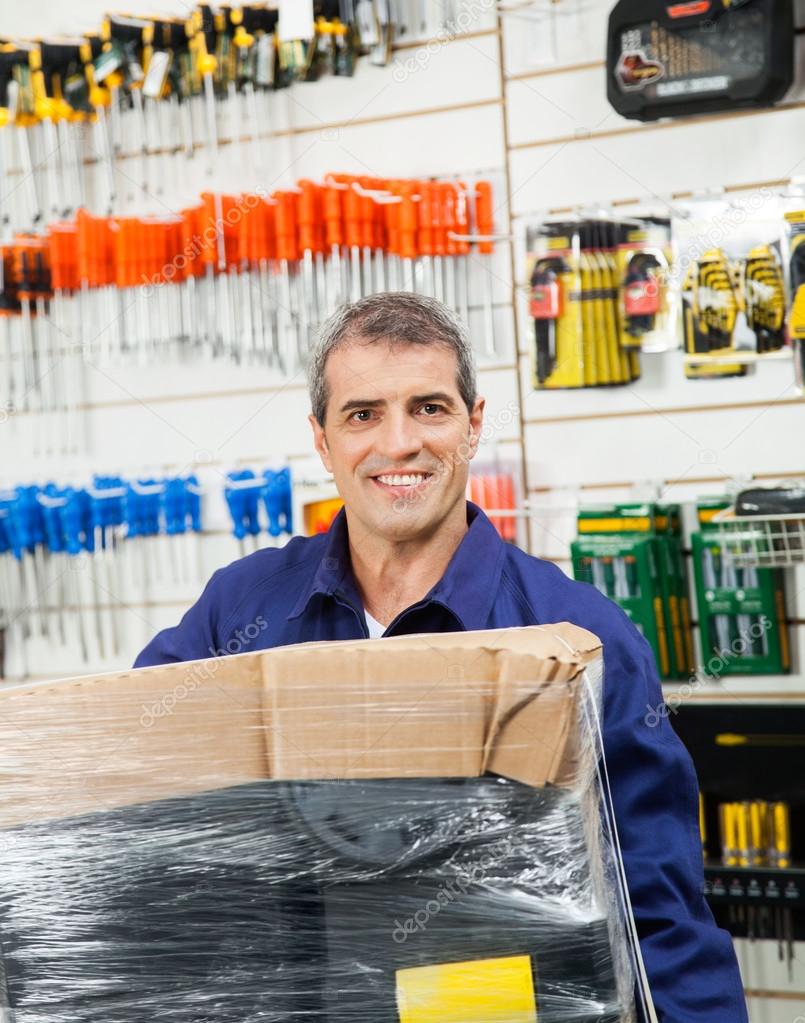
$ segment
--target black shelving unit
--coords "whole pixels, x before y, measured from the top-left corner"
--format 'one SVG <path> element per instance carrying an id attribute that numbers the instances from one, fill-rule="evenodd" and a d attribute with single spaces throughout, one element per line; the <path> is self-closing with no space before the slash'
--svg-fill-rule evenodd
<path id="1" fill-rule="evenodd" d="M 705 893 L 719 925 L 728 929 L 735 937 L 780 940 L 781 927 L 787 940 L 805 940 L 805 785 L 802 780 L 802 765 L 805 748 L 799 741 L 805 734 L 805 704 L 797 701 L 762 704 L 720 702 L 711 704 L 682 703 L 670 720 L 693 758 L 705 804 L 707 847 L 705 858 Z M 790 805 L 791 855 L 794 864 L 788 868 L 725 866 L 715 860 L 720 855 L 718 803 L 755 799 L 786 802 Z M 748 737 L 746 744 L 724 744 L 717 738 L 727 732 Z"/>

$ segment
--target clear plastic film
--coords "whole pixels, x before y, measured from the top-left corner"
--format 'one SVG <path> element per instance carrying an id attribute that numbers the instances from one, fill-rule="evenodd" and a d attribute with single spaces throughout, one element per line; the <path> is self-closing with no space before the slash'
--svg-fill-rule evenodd
<path id="1" fill-rule="evenodd" d="M 571 625 L 301 646 L 64 682 L 11 687 L 0 694 L 0 933 L 5 1018 L 16 1023 L 179 1023 L 314 1020 L 343 1023 L 621 1023 L 632 1020 L 634 980 L 616 850 L 606 819 L 599 763 L 602 662 L 596 637 Z"/>

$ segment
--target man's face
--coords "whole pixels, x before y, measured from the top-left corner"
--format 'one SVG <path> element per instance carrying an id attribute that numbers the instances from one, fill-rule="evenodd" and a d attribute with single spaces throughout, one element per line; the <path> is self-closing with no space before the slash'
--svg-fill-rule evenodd
<path id="1" fill-rule="evenodd" d="M 396 542 L 428 537 L 465 497 L 470 459 L 474 456 L 482 424 L 484 400 L 478 398 L 470 415 L 457 387 L 457 358 L 448 347 L 357 342 L 333 351 L 326 363 L 329 397 L 324 428 L 311 416 L 315 445 L 348 510 L 368 531 Z"/>

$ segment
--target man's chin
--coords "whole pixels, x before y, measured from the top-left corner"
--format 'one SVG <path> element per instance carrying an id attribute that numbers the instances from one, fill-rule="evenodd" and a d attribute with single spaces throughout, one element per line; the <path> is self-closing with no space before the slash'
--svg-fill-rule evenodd
<path id="1" fill-rule="evenodd" d="M 370 519 L 372 531 L 377 535 L 393 541 L 409 541 L 430 533 L 437 527 L 440 519 L 429 510 L 398 501 L 399 507 L 393 507 L 384 513 L 371 515 Z"/>

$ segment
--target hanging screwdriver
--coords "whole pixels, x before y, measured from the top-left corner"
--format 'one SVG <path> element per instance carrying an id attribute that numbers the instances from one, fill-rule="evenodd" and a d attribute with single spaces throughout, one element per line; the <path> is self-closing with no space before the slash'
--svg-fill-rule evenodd
<path id="1" fill-rule="evenodd" d="M 87 87 L 87 102 L 92 112 L 92 128 L 95 150 L 99 155 L 103 170 L 106 187 L 106 200 L 103 209 L 107 216 L 111 216 L 116 209 L 118 200 L 111 137 L 111 131 L 107 114 L 107 108 L 111 111 L 112 95 L 109 89 L 98 83 L 95 72 L 95 63 L 101 56 L 103 43 L 99 35 L 85 36 L 79 51 Z"/>
<path id="2" fill-rule="evenodd" d="M 275 366 L 283 371 L 280 349 L 278 318 L 279 303 L 277 297 L 277 258 L 276 218 L 277 202 L 272 197 L 262 198 L 257 221 L 259 228 L 259 245 L 258 249 L 259 271 L 259 298 L 262 317 L 265 328 L 263 356 L 267 365 Z"/>
<path id="3" fill-rule="evenodd" d="M 352 187 L 353 179 L 347 175 L 332 175 L 333 179 L 347 186 L 344 195 L 343 203 L 345 244 L 349 255 L 349 293 L 351 302 L 357 302 L 363 295 L 361 261 L 361 245 L 363 238 L 361 222 L 361 199 L 356 190 Z"/>
<path id="4" fill-rule="evenodd" d="M 250 359 L 254 359 L 260 346 L 258 336 L 263 331 L 259 301 L 256 302 L 258 276 L 257 253 L 259 229 L 258 219 L 262 214 L 260 197 L 254 194 L 244 194 L 239 197 L 240 217 L 237 224 L 237 243 L 239 264 L 237 277 L 238 291 L 238 303 L 242 311 L 242 329 L 241 352 L 248 352 Z"/>
<path id="5" fill-rule="evenodd" d="M 497 357 L 494 323 L 492 276 L 493 270 L 492 261 L 494 246 L 491 237 L 494 231 L 492 196 L 491 184 L 486 181 L 477 181 L 475 188 L 475 220 L 477 233 L 483 238 L 477 244 L 476 248 L 478 255 L 484 257 L 481 261 L 481 270 L 483 277 L 483 351 L 486 357 L 493 359 Z"/>
<path id="6" fill-rule="evenodd" d="M 83 204 L 85 192 L 82 170 L 82 162 L 73 125 L 83 120 L 86 107 L 74 107 L 69 100 L 68 85 L 71 79 L 84 82 L 80 72 L 82 40 L 54 40 L 42 39 L 39 44 L 39 58 L 41 65 L 41 81 L 44 94 L 40 103 L 40 114 L 55 128 L 61 165 L 63 191 L 60 204 L 60 216 L 67 217 Z"/>
<path id="7" fill-rule="evenodd" d="M 344 186 L 328 178 L 325 185 L 323 213 L 325 224 L 325 237 L 326 249 L 329 254 L 326 299 L 327 316 L 332 314 L 336 308 L 345 302 L 348 290 L 345 278 L 346 269 L 342 257 L 344 243 L 343 224 L 343 212 Z"/>
<path id="8" fill-rule="evenodd" d="M 314 276 L 314 254 L 318 255 L 318 240 L 316 226 L 321 220 L 316 187 L 313 182 L 307 179 L 298 181 L 299 191 L 297 206 L 297 222 L 301 260 L 300 284 L 301 288 L 301 304 L 304 311 L 303 343 L 306 349 L 310 343 L 310 328 L 319 321 L 319 313 L 317 295 L 322 289 L 322 285 L 317 283 Z"/>
<path id="9" fill-rule="evenodd" d="M 440 199 L 443 244 L 445 253 L 444 260 L 444 288 L 445 304 L 458 313 L 457 288 L 458 277 L 457 266 L 458 245 L 454 237 L 457 228 L 456 215 L 456 187 L 449 183 L 437 183 Z"/>
<path id="10" fill-rule="evenodd" d="M 280 289 L 278 299 L 278 335 L 280 345 L 286 344 L 281 360 L 285 372 L 290 373 L 304 364 L 305 354 L 303 350 L 306 340 L 299 314 L 304 312 L 304 303 L 293 297 L 292 278 L 297 276 L 292 272 L 298 261 L 298 238 L 296 220 L 297 193 L 287 191 L 277 191 L 273 197 L 276 201 L 275 216 L 276 247 L 279 266 Z"/>
<path id="11" fill-rule="evenodd" d="M 469 300 L 470 286 L 469 281 L 470 245 L 468 239 L 470 231 L 468 195 L 466 185 L 460 182 L 451 186 L 455 196 L 455 235 L 454 239 L 456 257 L 457 301 L 457 310 L 463 322 L 469 327 Z"/>
<path id="12" fill-rule="evenodd" d="M 414 264 L 419 250 L 417 233 L 418 217 L 416 202 L 417 187 L 415 182 L 401 182 L 399 190 L 400 199 L 399 224 L 399 248 L 402 267 L 402 289 L 411 292 L 415 290 L 415 283 Z"/>
<path id="13" fill-rule="evenodd" d="M 39 361 L 33 322 L 32 305 L 37 299 L 37 285 L 32 250 L 37 241 L 36 236 L 17 235 L 14 240 L 14 266 L 17 285 L 17 294 L 21 310 L 21 350 L 23 374 L 23 392 L 21 396 L 21 408 L 39 412 L 41 406 L 41 399 L 39 385 Z"/>
<path id="14" fill-rule="evenodd" d="M 76 316 L 78 304 L 75 298 L 79 288 L 78 263 L 78 234 L 76 221 L 60 221 L 48 225 L 48 239 L 52 293 L 50 304 L 50 318 L 56 329 L 56 347 L 63 350 L 53 354 L 61 363 L 61 379 L 57 394 L 58 408 L 64 415 L 64 428 L 57 428 L 57 436 L 62 438 L 62 451 L 77 452 L 83 448 L 80 426 L 82 421 L 79 410 L 84 398 L 84 366 L 80 347 L 76 342 L 80 336 L 81 325 Z M 71 345 L 70 349 L 64 350 L 67 343 Z"/>
<path id="15" fill-rule="evenodd" d="M 43 216 L 37 180 L 37 171 L 32 160 L 29 130 L 35 123 L 33 90 L 30 86 L 30 47 L 12 43 L 1 43 L 0 48 L 0 128 L 13 131 L 21 166 L 23 193 L 25 201 L 17 215 L 16 227 L 35 227 Z M 27 80 L 28 88 L 23 87 Z"/>
<path id="16" fill-rule="evenodd" d="M 46 158 L 44 163 L 47 203 L 47 215 L 53 219 L 58 218 L 63 212 L 64 202 L 59 193 L 59 188 L 67 182 L 69 176 L 63 166 L 64 156 L 58 138 L 56 123 L 59 116 L 58 106 L 53 97 L 48 95 L 44 71 L 42 64 L 42 53 L 40 44 L 31 45 L 28 53 L 31 83 L 34 99 L 34 113 L 37 124 L 41 130 Z"/>
<path id="17" fill-rule="evenodd" d="M 0 399 L 0 406 L 11 412 L 22 405 L 25 388 L 21 329 L 21 306 L 18 296 L 17 280 L 14 262 L 14 248 L 12 244 L 0 247 L 0 339 L 0 360 L 4 361 L 6 368 L 4 378 L 7 382 L 7 389 Z"/>
<path id="18" fill-rule="evenodd" d="M 399 192 L 401 183 L 397 180 L 388 181 L 388 194 L 379 205 L 384 219 L 384 227 L 386 243 L 386 275 L 387 289 L 393 292 L 402 290 L 402 276 L 400 252 L 400 214 L 402 202 L 402 198 Z"/>
<path id="19" fill-rule="evenodd" d="M 259 548 L 258 537 L 260 532 L 259 515 L 259 502 L 264 483 L 257 479 L 253 470 L 245 469 L 226 473 L 227 481 L 224 492 L 225 498 L 233 524 L 233 535 L 238 542 L 239 553 L 242 558 L 246 553 L 246 538 L 251 537 L 250 546 L 253 552 Z"/>

